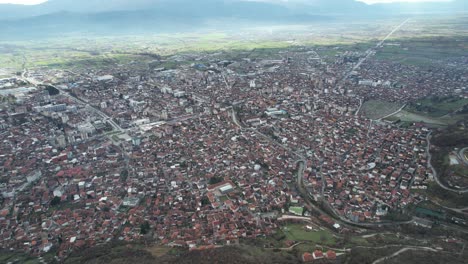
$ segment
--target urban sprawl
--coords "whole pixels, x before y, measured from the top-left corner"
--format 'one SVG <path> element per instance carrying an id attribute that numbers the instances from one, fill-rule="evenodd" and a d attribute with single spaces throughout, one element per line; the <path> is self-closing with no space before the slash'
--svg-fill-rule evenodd
<path id="1" fill-rule="evenodd" d="M 405 104 L 431 95 L 468 97 L 466 70 L 461 67 L 431 71 L 408 65 L 374 59 L 374 53 L 385 44 L 381 44 L 365 52 L 341 50 L 332 62 L 324 60 L 314 49 L 305 47 L 277 51 L 276 60 L 249 58 L 248 53 L 241 53 L 237 59 L 224 60 L 218 53 L 174 55 L 166 61 L 192 61 L 173 69 L 150 67 L 141 71 L 125 65 L 99 70 L 84 69 L 78 72 L 60 70 L 26 69 L 14 77 L 0 80 L 2 100 L 11 102 L 0 110 L 0 191 L 5 202 L 0 210 L 0 247 L 20 249 L 38 256 L 57 246 L 59 257 L 66 257 L 72 250 L 116 240 L 131 241 L 141 239 L 148 231 L 157 243 L 194 248 L 238 243 L 239 239 L 271 235 L 280 225 L 281 219 L 302 216 L 340 231 L 347 225 L 372 225 L 386 222 L 386 215 L 427 198 L 412 190 L 426 188 L 433 177 L 428 155 L 430 131 L 424 126 L 401 127 L 381 117 L 373 121 L 361 112 L 363 102 L 374 99 Z M 317 204 L 329 209 L 317 215 L 310 208 Z M 451 63 L 466 65 L 466 60 Z"/>

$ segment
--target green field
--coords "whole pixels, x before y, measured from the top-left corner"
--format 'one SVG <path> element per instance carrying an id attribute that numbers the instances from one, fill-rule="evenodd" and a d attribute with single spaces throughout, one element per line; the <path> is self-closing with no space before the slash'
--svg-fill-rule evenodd
<path id="1" fill-rule="evenodd" d="M 460 177 L 467 178 L 468 178 L 468 167 L 464 165 L 453 165 L 450 167 L 452 171 L 453 170 L 455 175 Z"/>
<path id="2" fill-rule="evenodd" d="M 242 32 L 206 29 L 195 32 L 136 35 L 105 36 L 97 35 L 82 36 L 73 34 L 45 39 L 8 41 L 0 40 L 0 67 L 19 71 L 27 57 L 26 67 L 31 69 L 37 67 L 60 68 L 97 69 L 105 66 L 131 63 L 145 65 L 154 60 L 157 54 L 165 59 L 173 55 L 192 55 L 196 53 L 208 54 L 223 51 L 226 59 L 231 56 L 278 59 L 277 49 L 308 47 L 315 49 L 323 61 L 333 62 L 337 54 L 346 51 L 365 51 L 373 46 L 388 33 L 388 29 L 401 23 L 401 18 L 387 18 L 368 23 L 356 21 L 317 24 L 268 26 L 264 27 L 248 27 Z M 438 17 L 436 23 L 434 17 L 413 17 L 405 28 L 395 33 L 387 42 L 392 45 L 387 45 L 377 52 L 376 58 L 410 64 L 427 65 L 450 59 L 456 59 L 466 54 L 468 48 L 467 43 L 466 17 Z M 172 68 L 174 64 L 161 66 Z"/>
<path id="3" fill-rule="evenodd" d="M 225 195 L 224 195 L 220 197 L 219 198 L 221 202 L 225 202 L 229 200 L 229 198 Z"/>
<path id="4" fill-rule="evenodd" d="M 332 245 L 336 243 L 336 240 L 330 232 L 326 230 L 314 231 L 305 231 L 304 225 L 296 224 L 291 224 L 284 227 L 283 231 L 286 236 L 287 240 L 300 241 L 308 241 L 320 244 Z"/>
<path id="5" fill-rule="evenodd" d="M 404 64 L 426 67 L 432 64 L 442 62 L 451 59 L 458 59 L 468 52 L 468 47 L 466 46 L 467 36 L 456 36 L 444 37 L 440 36 L 436 38 L 432 36 L 423 36 L 425 37 L 411 38 L 407 38 L 393 39 L 390 44 L 394 45 L 386 45 L 375 55 L 377 60 L 392 61 Z"/>
<path id="6" fill-rule="evenodd" d="M 290 207 L 289 210 L 290 211 L 297 215 L 302 215 L 304 210 L 303 207 Z"/>
<path id="7" fill-rule="evenodd" d="M 40 264 L 41 262 L 39 258 L 31 256 L 25 253 L 14 252 L 5 250 L 0 250 L 0 263 L 11 263 L 32 264 Z M 43 256 L 43 260 L 47 263 L 52 263 L 54 260 L 55 253 L 53 252 L 49 252 L 51 253 L 48 253 Z"/>
<path id="8" fill-rule="evenodd" d="M 375 120 L 383 117 L 395 112 L 403 106 L 402 104 L 395 103 L 382 101 L 378 100 L 369 100 L 364 103 L 361 109 L 360 113 L 371 119 Z"/>
<path id="9" fill-rule="evenodd" d="M 424 192 L 430 199 L 432 201 L 443 206 L 451 208 L 465 208 L 468 203 L 468 193 L 460 194 L 453 192 L 447 191 L 443 189 L 436 183 L 432 183 L 428 185 L 428 189 Z"/>
<path id="10" fill-rule="evenodd" d="M 431 99 L 422 99 L 405 107 L 402 111 L 384 119 L 392 122 L 399 121 L 410 125 L 415 122 L 422 122 L 433 127 L 444 127 L 455 124 L 461 120 L 466 120 L 468 117 L 468 113 L 460 113 L 452 114 L 468 103 L 468 99 L 460 99 L 462 98 L 451 101 L 442 101 L 431 105 Z M 430 112 L 421 110 L 431 108 Z M 419 103 L 419 107 L 415 107 L 418 105 Z"/>
<path id="11" fill-rule="evenodd" d="M 154 60 L 156 56 L 170 56 L 176 54 L 185 54 L 221 51 L 235 52 L 240 51 L 251 51 L 255 49 L 265 50 L 272 49 L 280 49 L 290 47 L 295 44 L 279 39 L 273 39 L 261 37 L 249 39 L 226 35 L 225 33 L 206 33 L 166 34 L 143 36 L 126 36 L 104 37 L 95 36 L 87 38 L 69 37 L 54 39 L 27 41 L 0 42 L 0 64 L 2 68 L 21 70 L 26 57 L 26 67 L 31 68 L 41 67 L 58 68 L 99 68 L 107 65 L 135 63 L 148 63 Z M 172 68 L 171 65 L 160 65 L 164 67 Z"/>
<path id="12" fill-rule="evenodd" d="M 433 117 L 441 117 L 449 114 L 455 111 L 459 110 L 468 104 L 468 99 L 458 97 L 454 96 L 449 96 L 445 97 L 435 97 L 425 98 L 417 101 L 413 103 L 408 106 L 407 110 L 415 113 L 427 115 Z"/>
<path id="13" fill-rule="evenodd" d="M 387 118 L 386 119 L 386 120 L 393 121 L 400 120 L 403 122 L 408 122 L 412 123 L 417 122 L 423 122 L 427 124 L 435 125 L 440 126 L 445 126 L 449 124 L 449 120 L 441 119 L 414 113 L 410 112 L 406 110 L 403 110 L 398 113 L 394 115 Z"/>

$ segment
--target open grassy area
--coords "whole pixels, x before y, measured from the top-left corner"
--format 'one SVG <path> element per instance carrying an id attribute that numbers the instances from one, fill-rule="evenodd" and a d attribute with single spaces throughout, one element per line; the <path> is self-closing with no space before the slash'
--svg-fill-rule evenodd
<path id="1" fill-rule="evenodd" d="M 267 52 L 270 50 L 299 47 L 313 47 L 323 60 L 332 62 L 336 54 L 345 51 L 365 51 L 376 44 L 378 40 L 388 34 L 388 29 L 400 23 L 400 18 L 377 19 L 374 24 L 357 21 L 338 22 L 331 24 L 284 25 L 259 27 L 245 27 L 239 32 L 228 30 L 220 30 L 206 29 L 195 32 L 175 33 L 164 33 L 141 35 L 116 35 L 112 36 L 90 35 L 85 36 L 71 34 L 59 37 L 53 37 L 46 39 L 7 41 L 0 41 L 0 67 L 5 68 L 22 69 L 23 55 L 28 58 L 27 68 L 41 67 L 62 68 L 97 68 L 114 63 L 143 62 L 154 60 L 153 55 L 169 56 L 177 54 L 224 52 L 238 53 L 252 50 L 251 58 L 267 58 L 276 59 L 277 52 Z M 377 53 L 376 58 L 420 65 L 426 65 L 435 61 L 459 57 L 467 53 L 466 27 L 464 27 L 466 19 L 462 17 L 438 18 L 438 22 L 434 24 L 434 19 L 426 17 L 412 18 L 407 27 L 395 33 L 389 41 L 390 46 L 386 45 Z"/>
<path id="2" fill-rule="evenodd" d="M 385 45 L 376 55 L 376 59 L 381 60 L 392 61 L 404 64 L 414 65 L 424 67 L 426 67 L 434 63 L 438 63 L 452 58 L 457 59 L 468 51 L 468 48 L 462 43 L 466 43 L 467 38 L 462 36 L 456 37 L 440 37 L 436 39 L 431 36 L 426 36 L 422 37 L 405 39 L 393 39 L 391 45 Z"/>
<path id="3" fill-rule="evenodd" d="M 116 244 L 111 243 L 72 253 L 72 255 L 63 262 L 65 263 L 94 264 L 98 263 L 119 264 L 123 264 L 134 263 L 143 264 L 166 263 L 170 264 L 193 263 L 235 263 L 243 264 L 266 263 L 297 263 L 299 258 L 290 252 L 277 252 L 252 245 L 248 246 L 244 245 L 228 246 L 206 250 L 201 250 L 189 251 L 183 248 L 169 248 L 157 246 L 146 248 L 141 244 L 135 243 L 128 244 L 120 242 Z"/>
<path id="4" fill-rule="evenodd" d="M 159 257 L 163 256 L 167 254 L 171 251 L 171 249 L 170 247 L 160 246 L 154 246 L 146 248 L 143 249 L 147 251 L 154 257 Z"/>
<path id="5" fill-rule="evenodd" d="M 390 258 L 381 263 L 390 264 L 399 264 L 403 263 L 422 264 L 437 264 L 441 263 L 460 264 L 466 264 L 466 257 L 459 257 L 458 254 L 434 252 L 426 251 L 414 250 L 412 251 L 408 251 L 404 252 L 393 258 Z M 443 262 L 440 261 L 443 259 Z"/>
<path id="6" fill-rule="evenodd" d="M 332 234 L 328 230 L 312 231 L 306 231 L 304 225 L 296 224 L 291 224 L 284 227 L 283 231 L 286 236 L 287 240 L 300 241 L 310 241 L 316 243 L 324 244 L 328 245 L 332 245 L 336 243 L 336 241 Z"/>
<path id="7" fill-rule="evenodd" d="M 453 192 L 447 191 L 443 189 L 436 183 L 432 183 L 428 185 L 428 189 L 424 192 L 430 199 L 432 201 L 443 206 L 451 208 L 463 208 L 467 206 L 468 202 L 468 193 L 460 194 Z"/>
<path id="8" fill-rule="evenodd" d="M 468 178 L 468 167 L 460 164 L 461 165 L 453 165 L 450 167 L 453 171 L 455 175 L 459 177 Z"/>
<path id="9" fill-rule="evenodd" d="M 460 164 L 451 164 L 449 156 L 451 155 L 455 155 L 454 152 L 464 148 L 464 147 L 468 146 L 468 131 L 462 127 L 454 125 L 443 130 L 434 132 L 430 143 L 434 146 L 431 151 L 432 155 L 432 159 L 431 162 L 436 170 L 441 181 L 451 186 L 458 186 L 462 188 L 467 187 L 468 185 L 467 169 L 465 164 L 460 162 Z M 464 200 L 467 205 L 468 200 Z M 454 197 L 452 198 L 455 200 L 458 198 Z M 452 201 L 457 203 L 460 201 Z"/>
<path id="10" fill-rule="evenodd" d="M 27 58 L 26 67 L 31 68 L 39 67 L 62 68 L 97 68 L 112 64 L 124 64 L 134 62 L 142 62 L 146 63 L 154 60 L 153 55 L 169 56 L 176 54 L 188 54 L 196 52 L 230 51 L 228 52 L 275 49 L 290 47 L 294 44 L 284 40 L 260 37 L 252 38 L 241 38 L 237 36 L 228 36 L 222 32 L 216 33 L 195 33 L 177 34 L 162 34 L 150 36 L 125 36 L 103 37 L 96 36 L 88 38 L 72 37 L 66 37 L 59 39 L 53 39 L 29 41 L 0 42 L 0 63 L 1 67 L 20 70 L 25 58 Z M 1 49 L 5 45 L 9 49 Z"/>
<path id="11" fill-rule="evenodd" d="M 221 196 L 219 198 L 221 202 L 225 202 L 229 200 L 229 198 L 225 195 Z"/>
<path id="12" fill-rule="evenodd" d="M 443 126 L 445 126 L 449 124 L 450 120 L 436 118 L 424 115 L 410 112 L 404 109 L 398 113 L 392 116 L 388 117 L 388 120 L 393 121 L 397 120 L 401 120 L 403 122 L 422 122 L 428 124 Z"/>
<path id="13" fill-rule="evenodd" d="M 4 263 L 25 264 L 39 264 L 41 263 L 39 258 L 37 257 L 31 256 L 25 253 L 8 251 L 6 250 L 0 250 L 0 263 Z M 47 263 L 51 263 L 54 259 L 55 253 L 51 252 L 49 253 L 48 253 L 43 256 L 43 260 Z"/>
<path id="14" fill-rule="evenodd" d="M 402 104 L 395 103 L 382 101 L 378 100 L 369 100 L 364 103 L 361 109 L 360 113 L 371 119 L 375 120 L 383 117 L 395 112 L 403 106 Z"/>
<path id="15" fill-rule="evenodd" d="M 303 207 L 295 207 L 291 206 L 289 209 L 290 212 L 292 212 L 297 215 L 302 215 L 303 211 L 304 211 Z"/>
<path id="16" fill-rule="evenodd" d="M 468 99 L 458 97 L 454 96 L 448 96 L 446 97 L 437 97 L 425 98 L 417 101 L 409 105 L 407 109 L 412 112 L 427 115 L 433 117 L 441 117 L 449 114 L 462 108 L 466 105 L 468 105 Z"/>

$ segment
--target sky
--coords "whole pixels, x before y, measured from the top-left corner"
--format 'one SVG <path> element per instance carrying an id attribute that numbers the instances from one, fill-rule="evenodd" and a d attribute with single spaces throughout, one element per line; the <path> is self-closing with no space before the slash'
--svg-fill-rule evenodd
<path id="1" fill-rule="evenodd" d="M 451 0 L 356 0 L 369 4 L 381 3 L 402 2 L 447 2 Z M 0 0 L 0 4 L 10 3 L 11 4 L 18 4 L 33 5 L 42 3 L 48 1 L 46 0 Z M 293 2 L 297 0 L 280 0 L 286 2 L 290 1 Z M 263 0 L 267 2 L 270 0 Z"/>
<path id="2" fill-rule="evenodd" d="M 18 4 L 33 5 L 42 3 L 48 1 L 46 0 L 0 0 L 0 4 Z"/>
<path id="3" fill-rule="evenodd" d="M 449 2 L 452 0 L 356 0 L 362 2 L 369 4 L 384 3 L 404 2 L 409 3 L 426 2 Z"/>

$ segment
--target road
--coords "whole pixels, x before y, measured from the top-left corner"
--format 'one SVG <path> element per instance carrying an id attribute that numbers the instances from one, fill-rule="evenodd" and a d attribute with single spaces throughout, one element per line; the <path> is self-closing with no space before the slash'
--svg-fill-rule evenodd
<path id="1" fill-rule="evenodd" d="M 395 115 L 403 110 L 407 105 L 408 104 L 404 104 L 401 108 L 394 112 L 378 119 L 375 121 L 380 121 L 391 116 Z"/>
<path id="2" fill-rule="evenodd" d="M 60 91 L 61 95 L 68 97 L 71 100 L 78 104 L 86 105 L 85 106 L 85 108 L 93 112 L 98 115 L 113 127 L 113 129 L 118 131 L 120 132 L 124 132 L 126 131 L 122 128 L 116 123 L 108 115 L 96 108 L 90 105 L 86 102 L 81 99 L 78 98 L 71 95 L 66 91 L 51 84 L 47 84 L 42 82 L 40 82 L 32 78 L 26 77 L 27 72 L 26 68 L 22 74 L 23 80 L 32 84 L 36 86 L 41 85 L 46 85 L 54 88 Z"/>
<path id="3" fill-rule="evenodd" d="M 285 248 L 265 248 L 267 249 L 274 250 L 289 251 L 293 250 L 295 247 L 301 244 L 303 244 L 306 242 L 298 242 L 289 247 Z"/>
<path id="4" fill-rule="evenodd" d="M 374 48 L 371 48 L 366 51 L 366 55 L 364 58 L 360 59 L 358 63 L 353 67 L 351 71 L 350 71 L 345 75 L 344 79 L 346 79 L 350 76 L 352 72 L 358 69 L 369 57 L 373 55 L 374 51 L 376 51 L 376 49 L 383 45 L 383 43 L 397 31 L 409 21 L 410 20 L 409 18 L 407 19 L 392 30 L 389 34 L 385 36 L 385 38 L 380 41 Z"/>
<path id="5" fill-rule="evenodd" d="M 378 47 L 380 46 L 390 37 L 410 20 L 410 18 L 407 19 L 391 31 L 377 46 Z"/>
<path id="6" fill-rule="evenodd" d="M 360 98 L 359 100 L 359 104 L 360 104 L 357 111 L 356 110 L 355 116 L 357 116 L 362 108 L 363 104 L 363 99 Z"/>
<path id="7" fill-rule="evenodd" d="M 304 160 L 305 162 L 305 157 L 298 152 L 297 152 L 293 150 L 287 146 L 280 143 L 268 136 L 253 128 L 244 128 L 240 123 L 238 120 L 237 115 L 235 111 L 231 106 L 229 110 L 233 123 L 241 129 L 241 131 L 248 130 L 253 132 L 262 137 L 271 143 L 285 150 L 290 153 L 294 154 L 295 156 L 299 157 L 300 160 Z"/>
<path id="8" fill-rule="evenodd" d="M 458 153 L 458 157 L 467 167 L 468 165 L 468 147 L 461 149 Z M 467 154 L 464 153 L 467 152 Z"/>
<path id="9" fill-rule="evenodd" d="M 468 207 L 459 208 L 455 208 L 447 207 L 443 205 L 442 205 L 436 201 L 431 201 L 435 204 L 447 210 L 456 212 L 462 214 L 468 214 Z"/>
<path id="10" fill-rule="evenodd" d="M 370 57 L 374 54 L 379 47 L 383 45 L 383 43 L 397 31 L 407 23 L 410 19 L 409 17 L 408 19 L 407 19 L 397 26 L 388 34 L 374 47 L 372 47 L 365 52 L 366 56 L 363 58 L 361 58 L 355 66 L 345 74 L 344 74 L 342 79 L 336 83 L 336 88 L 339 88 L 340 85 L 344 83 L 346 79 L 351 76 L 351 74 L 355 71 Z M 354 115 L 358 115 L 363 103 L 362 99 L 358 99 L 360 100 L 360 106 L 358 110 Z"/>
<path id="11" fill-rule="evenodd" d="M 289 215 L 282 215 L 281 217 L 277 218 L 278 221 L 289 220 L 299 220 L 313 223 L 310 218 L 310 217 L 299 216 Z"/>
<path id="12" fill-rule="evenodd" d="M 52 87 L 60 91 L 60 94 L 68 98 L 77 104 L 84 105 L 86 109 L 100 116 L 104 121 L 108 123 L 112 126 L 114 130 L 121 132 L 125 132 L 126 131 L 113 121 L 114 120 L 103 112 L 96 108 L 90 105 L 86 102 L 78 98 L 71 95 L 66 91 L 51 84 L 47 84 L 38 81 L 32 78 L 27 77 L 28 71 L 25 67 L 22 73 L 22 80 L 28 82 L 36 86 L 40 85 L 44 85 Z M 117 146 L 121 150 L 127 170 L 129 170 L 130 154 L 124 149 L 116 144 L 113 145 Z M 109 139 L 113 141 L 112 138 Z"/>
<path id="13" fill-rule="evenodd" d="M 460 194 L 464 193 L 468 193 L 468 189 L 457 189 L 451 188 L 447 186 L 443 183 L 440 180 L 436 170 L 435 169 L 431 164 L 432 156 L 430 152 L 430 140 L 432 136 L 432 130 L 427 136 L 426 138 L 427 144 L 426 152 L 428 157 L 428 165 L 431 170 L 432 170 L 433 176 L 434 179 L 439 186 L 444 189 L 448 191 L 456 192 Z"/>
<path id="14" fill-rule="evenodd" d="M 100 116 L 113 127 L 114 130 L 118 130 L 120 132 L 125 132 L 125 130 L 118 125 L 118 124 L 114 122 L 112 118 L 111 118 L 103 112 L 96 108 L 90 105 L 82 99 L 75 97 L 71 95 L 66 91 L 51 84 L 47 84 L 28 77 L 29 73 L 27 67 L 26 69 L 27 59 L 23 53 L 23 71 L 21 75 L 21 76 L 23 80 L 24 81 L 28 82 L 36 86 L 41 85 L 46 85 L 54 88 L 60 91 L 61 94 L 67 97 L 76 103 L 85 105 L 86 109 L 87 109 L 95 113 Z M 75 74 L 77 74 L 76 73 L 69 71 L 68 72 Z"/>
<path id="15" fill-rule="evenodd" d="M 405 252 L 410 250 L 421 251 L 427 251 L 438 252 L 438 250 L 428 247 L 406 247 L 399 250 L 391 255 L 380 258 L 373 262 L 372 264 L 377 264 L 386 260 L 394 257 Z"/>

